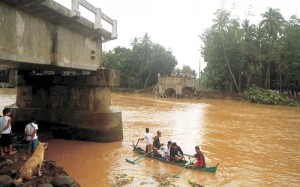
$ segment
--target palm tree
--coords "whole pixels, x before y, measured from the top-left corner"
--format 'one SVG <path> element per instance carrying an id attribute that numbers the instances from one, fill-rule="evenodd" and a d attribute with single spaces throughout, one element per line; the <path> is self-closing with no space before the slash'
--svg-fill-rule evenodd
<path id="1" fill-rule="evenodd" d="M 266 88 L 270 88 L 270 72 L 271 52 L 272 48 L 273 50 L 274 44 L 275 42 L 283 31 L 283 25 L 285 21 L 283 17 L 279 11 L 279 9 L 268 8 L 268 11 L 263 14 L 262 15 L 263 19 L 259 24 L 260 28 L 264 31 L 264 33 L 269 40 L 270 41 L 268 49 L 267 69 L 266 76 L 265 86 Z"/>
<path id="2" fill-rule="evenodd" d="M 247 19 L 243 21 L 242 26 L 242 30 L 243 34 L 241 39 L 243 43 L 242 47 L 243 55 L 243 60 L 246 64 L 247 62 L 247 68 L 248 68 L 246 73 L 248 73 L 247 76 L 247 89 L 250 85 L 250 79 L 253 74 L 256 81 L 257 62 L 256 58 L 258 51 L 255 45 L 255 42 L 257 38 L 256 28 L 254 24 L 252 24 L 250 25 L 249 19 L 248 21 Z"/>
<path id="3" fill-rule="evenodd" d="M 230 19 L 229 20 L 230 15 L 229 12 L 228 12 L 223 9 L 220 9 L 216 11 L 217 19 L 212 20 L 216 23 L 213 26 L 215 29 L 219 34 L 221 38 L 223 51 L 225 60 L 229 71 L 233 80 L 237 91 L 239 91 L 239 88 L 235 78 L 233 74 L 230 66 L 229 63 L 227 56 L 225 44 L 226 34 L 227 33 L 229 29 Z"/>
<path id="4" fill-rule="evenodd" d="M 139 40 L 137 37 L 134 37 L 133 41 L 132 39 L 130 45 L 133 47 L 138 44 Z"/>
<path id="5" fill-rule="evenodd" d="M 147 32 L 146 32 L 143 37 L 142 39 L 141 37 L 141 43 L 145 46 L 151 45 L 152 43 L 151 38 Z"/>
<path id="6" fill-rule="evenodd" d="M 269 8 L 268 11 L 263 14 L 262 15 L 263 19 L 259 24 L 260 27 L 264 29 L 268 37 L 270 37 L 276 40 L 278 38 L 279 34 L 281 34 L 283 30 L 283 24 L 285 21 L 283 17 L 279 11 L 281 10 L 277 9 Z"/>

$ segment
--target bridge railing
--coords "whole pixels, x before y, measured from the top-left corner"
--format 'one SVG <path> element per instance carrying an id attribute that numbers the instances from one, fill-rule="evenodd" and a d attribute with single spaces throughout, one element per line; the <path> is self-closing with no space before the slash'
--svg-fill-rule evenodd
<path id="1" fill-rule="evenodd" d="M 87 1 L 85 0 L 72 0 L 71 3 L 71 17 L 76 17 L 80 18 L 81 16 L 81 12 L 80 14 L 79 7 L 80 5 L 87 9 L 93 13 L 95 14 L 94 29 L 99 30 L 103 30 L 102 23 L 101 24 L 102 19 L 106 21 L 107 23 L 111 25 L 111 39 L 116 39 L 117 37 L 117 21 L 112 19 L 101 11 L 101 9 L 95 7 Z"/>

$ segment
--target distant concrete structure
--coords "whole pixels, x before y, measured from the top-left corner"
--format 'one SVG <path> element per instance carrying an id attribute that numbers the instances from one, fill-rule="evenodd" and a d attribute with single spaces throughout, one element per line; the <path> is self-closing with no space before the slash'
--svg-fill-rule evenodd
<path id="1" fill-rule="evenodd" d="M 119 85 L 119 71 L 102 68 L 102 43 L 112 40 L 117 38 L 117 22 L 109 17 L 85 0 L 72 0 L 72 6 L 71 11 L 53 0 L 0 0 L 0 68 L 7 68 L 10 73 L 9 81 L 17 85 L 17 93 L 16 104 L 12 107 L 13 122 L 23 130 L 23 126 L 33 115 L 37 120 L 44 121 L 41 125 L 49 123 L 46 129 L 54 129 L 65 138 L 71 129 L 70 139 L 107 142 L 121 140 L 123 136 L 121 112 L 111 111 L 110 87 Z M 95 14 L 95 21 L 91 22 L 81 16 L 79 8 L 81 5 Z M 107 31 L 102 26 L 102 21 L 106 21 L 111 26 L 111 30 Z"/>
<path id="2" fill-rule="evenodd" d="M 171 76 L 161 77 L 159 73 L 158 76 L 158 90 L 157 95 L 160 97 L 165 97 L 169 96 L 174 97 L 182 97 L 183 95 L 183 90 L 186 88 L 190 88 L 195 89 L 198 87 L 198 83 L 197 80 L 188 78 L 185 74 L 178 76 L 173 75 Z"/>

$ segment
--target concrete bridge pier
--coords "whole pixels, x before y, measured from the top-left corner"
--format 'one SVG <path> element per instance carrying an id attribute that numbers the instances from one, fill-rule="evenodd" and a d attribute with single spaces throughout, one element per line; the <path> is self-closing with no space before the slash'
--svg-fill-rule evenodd
<path id="1" fill-rule="evenodd" d="M 19 70 L 16 76 L 17 82 L 17 93 L 16 104 L 11 107 L 15 131 L 23 131 L 24 127 L 31 117 L 35 117 L 39 125 L 40 131 L 52 131 L 54 138 L 74 139 L 79 140 L 105 142 L 117 141 L 123 139 L 122 119 L 121 112 L 111 110 L 110 86 L 114 86 L 118 85 L 119 79 L 119 72 L 111 69 L 99 69 L 96 71 L 44 71 L 39 72 L 33 71 L 23 71 Z"/>

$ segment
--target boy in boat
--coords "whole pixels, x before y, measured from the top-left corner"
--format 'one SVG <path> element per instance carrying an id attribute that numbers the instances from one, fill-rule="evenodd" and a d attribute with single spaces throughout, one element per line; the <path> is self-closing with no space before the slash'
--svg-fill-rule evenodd
<path id="1" fill-rule="evenodd" d="M 160 132 L 158 129 L 157 134 L 154 138 L 153 144 L 153 148 L 154 156 L 162 158 L 162 156 L 158 151 L 162 145 L 161 143 L 160 145 L 161 130 Z"/>
<path id="2" fill-rule="evenodd" d="M 177 162 L 186 163 L 186 162 L 183 152 L 180 147 L 175 143 L 177 142 L 173 142 L 171 147 L 170 150 L 170 160 L 173 161 Z"/>
<path id="3" fill-rule="evenodd" d="M 143 141 L 145 138 L 147 142 L 146 149 L 146 153 L 151 152 L 152 152 L 152 139 L 153 141 L 152 135 L 149 131 L 149 128 L 146 128 L 146 133 L 144 138 L 140 138 L 139 140 Z"/>
<path id="4" fill-rule="evenodd" d="M 169 161 L 170 157 L 170 150 L 172 143 L 171 141 L 168 141 L 168 144 L 165 146 L 163 148 L 162 158 L 163 158 L 167 161 Z"/>
<path id="5" fill-rule="evenodd" d="M 201 151 L 199 146 L 195 146 L 195 148 L 196 154 L 192 156 L 188 157 L 190 158 L 193 157 L 191 158 L 195 158 L 198 160 L 190 167 L 194 168 L 195 167 L 204 168 L 206 167 L 205 158 L 202 152 Z"/>

